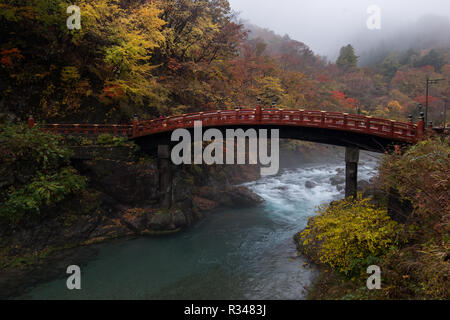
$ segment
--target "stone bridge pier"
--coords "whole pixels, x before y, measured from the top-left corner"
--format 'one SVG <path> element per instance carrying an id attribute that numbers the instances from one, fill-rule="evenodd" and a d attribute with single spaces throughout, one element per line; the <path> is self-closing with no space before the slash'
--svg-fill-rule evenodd
<path id="1" fill-rule="evenodd" d="M 158 150 L 157 154 L 158 158 L 157 166 L 158 164 L 159 181 L 160 197 L 160 201 L 161 205 L 165 208 L 170 208 L 172 201 L 172 177 L 170 153 L 170 149 L 169 145 L 158 145 Z"/>
<path id="2" fill-rule="evenodd" d="M 355 147 L 346 147 L 345 155 L 346 169 L 345 173 L 346 177 L 345 182 L 345 198 L 352 197 L 356 200 L 357 192 L 357 175 L 358 169 L 359 153 L 359 149 Z"/>

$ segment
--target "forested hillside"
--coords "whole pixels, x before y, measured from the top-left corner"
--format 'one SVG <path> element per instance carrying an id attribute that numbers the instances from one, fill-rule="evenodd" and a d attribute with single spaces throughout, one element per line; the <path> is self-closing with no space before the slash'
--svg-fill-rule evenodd
<path id="1" fill-rule="evenodd" d="M 330 63 L 313 53 L 306 44 L 257 27 L 240 25 L 227 0 L 195 1 L 190 0 L 150 1 L 128 0 L 80 0 L 77 4 L 81 10 L 81 29 L 70 30 L 66 27 L 68 0 L 2 0 L 0 6 L 0 22 L 2 30 L 0 45 L 0 108 L 22 119 L 32 112 L 38 120 L 74 122 L 128 122 L 135 112 L 143 119 L 202 110 L 243 106 L 253 106 L 259 95 L 265 104 L 273 103 L 282 108 L 299 108 L 346 111 L 352 113 L 360 112 L 382 117 L 405 119 L 410 112 L 417 116 L 417 104 L 424 101 L 426 77 L 448 79 L 431 88 L 432 119 L 442 121 L 443 97 L 449 95 L 450 51 L 445 49 L 415 51 L 393 52 L 380 63 L 367 68 L 358 68 L 353 46 L 345 44 L 336 63 Z"/>

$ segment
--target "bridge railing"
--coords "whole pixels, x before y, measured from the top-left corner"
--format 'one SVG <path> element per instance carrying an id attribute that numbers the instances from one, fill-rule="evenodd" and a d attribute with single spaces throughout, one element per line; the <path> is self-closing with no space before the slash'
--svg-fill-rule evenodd
<path id="1" fill-rule="evenodd" d="M 204 112 L 171 117 L 164 119 L 145 121 L 140 121 L 133 130 L 133 137 L 137 137 L 145 135 L 167 131 L 171 131 L 177 128 L 193 128 L 195 121 L 202 121 L 202 125 L 207 127 L 229 125 L 259 125 L 263 124 L 270 125 L 287 125 L 311 127 L 324 128 L 370 134 L 388 138 L 410 142 L 416 142 L 418 130 L 416 125 L 412 123 L 406 123 L 360 115 L 354 115 L 337 112 L 302 110 L 261 109 L 259 113 L 257 109 L 239 109 L 237 110 L 228 110 Z"/>
<path id="2" fill-rule="evenodd" d="M 254 109 L 221 110 L 195 113 L 169 117 L 162 119 L 135 121 L 132 125 L 84 124 L 45 124 L 40 126 L 46 130 L 61 134 L 78 134 L 95 135 L 103 133 L 108 133 L 116 135 L 127 135 L 133 138 L 156 133 L 172 131 L 178 128 L 193 128 L 195 121 L 202 121 L 202 126 L 207 127 L 233 125 L 284 125 L 310 127 L 322 128 L 369 134 L 407 142 L 417 142 L 419 138 L 418 126 L 412 123 L 399 122 L 362 115 L 355 115 L 337 112 L 332 112 L 308 110 L 297 110 L 265 109 L 258 107 Z"/>
<path id="3" fill-rule="evenodd" d="M 114 135 L 124 135 L 128 136 L 132 134 L 132 125 L 122 125 L 110 124 L 112 125 L 104 124 L 41 124 L 40 127 L 45 131 L 61 134 L 70 135 L 68 134 L 79 135 L 97 135 L 101 134 L 106 133 Z"/>

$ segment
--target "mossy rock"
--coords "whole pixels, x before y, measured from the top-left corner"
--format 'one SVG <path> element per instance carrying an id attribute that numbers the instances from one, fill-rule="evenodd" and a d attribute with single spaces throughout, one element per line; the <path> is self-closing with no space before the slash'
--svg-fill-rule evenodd
<path id="1" fill-rule="evenodd" d="M 170 212 L 162 210 L 159 210 L 155 212 L 155 213 L 150 219 L 149 224 L 149 228 L 152 230 L 167 230 L 174 229 L 174 226 L 172 220 L 172 216 Z"/>

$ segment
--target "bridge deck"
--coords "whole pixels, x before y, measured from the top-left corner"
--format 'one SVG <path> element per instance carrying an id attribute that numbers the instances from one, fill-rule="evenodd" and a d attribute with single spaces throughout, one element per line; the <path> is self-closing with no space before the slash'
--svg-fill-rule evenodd
<path id="1" fill-rule="evenodd" d="M 335 112 L 297 110 L 279 110 L 269 109 L 258 111 L 254 109 L 244 109 L 242 110 L 229 110 L 221 111 L 203 112 L 168 118 L 162 121 L 160 120 L 142 121 L 137 124 L 132 133 L 132 138 L 135 138 L 162 132 L 172 131 L 178 128 L 192 128 L 194 125 L 194 121 L 202 121 L 203 127 L 250 125 L 273 125 L 307 127 L 312 127 L 370 134 L 395 140 L 413 143 L 417 141 L 417 125 L 410 123 L 405 123 L 359 115 L 353 115 Z"/>
<path id="2" fill-rule="evenodd" d="M 172 131 L 178 128 L 192 128 L 195 121 L 202 121 L 203 127 L 267 125 L 303 127 L 328 129 L 367 134 L 407 143 L 416 143 L 419 139 L 419 130 L 416 124 L 383 119 L 360 115 L 355 115 L 337 112 L 302 110 L 263 109 L 258 107 L 254 109 L 218 110 L 219 111 L 202 112 L 169 117 L 164 119 L 137 121 L 130 125 L 71 124 L 48 124 L 40 126 L 46 130 L 62 134 L 98 134 L 105 133 L 126 135 L 131 139 Z"/>

